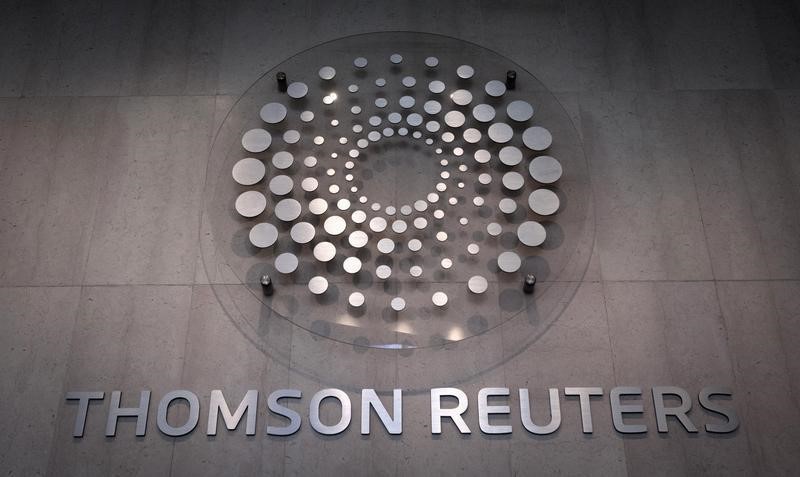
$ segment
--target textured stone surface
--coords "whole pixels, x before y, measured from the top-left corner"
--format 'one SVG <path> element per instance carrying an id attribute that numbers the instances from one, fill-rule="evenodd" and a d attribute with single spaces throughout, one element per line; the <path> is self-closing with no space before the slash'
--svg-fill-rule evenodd
<path id="1" fill-rule="evenodd" d="M 750 2 L 590 0 L 489 1 L 236 1 L 74 2 L 10 0 L 0 13 L 0 357 L 2 361 L 0 462 L 8 475 L 443 475 L 447 474 L 684 475 L 789 475 L 800 466 L 800 372 L 794 349 L 800 336 L 800 211 L 800 6 L 788 0 Z M 210 283 L 235 283 L 235 276 L 202 251 L 214 248 L 203 222 L 203 192 L 209 146 L 228 110 L 255 79 L 286 58 L 321 42 L 352 34 L 384 30 L 416 30 L 450 35 L 486 46 L 518 62 L 557 94 L 582 137 L 591 172 L 596 231 L 589 268 L 565 312 L 536 340 L 528 335 L 539 317 L 534 307 L 495 330 L 460 343 L 411 352 L 366 350 L 312 335 L 267 310 L 240 310 L 260 317 L 254 330 L 224 312 Z M 742 426 L 728 436 L 690 435 L 671 420 L 669 435 L 658 435 L 651 401 L 644 399 L 644 436 L 625 436 L 612 430 L 608 396 L 592 401 L 595 434 L 582 435 L 577 399 L 562 397 L 563 426 L 551 436 L 531 436 L 519 424 L 517 388 L 529 387 L 537 420 L 545 419 L 546 387 L 640 385 L 679 385 L 695 394 L 706 384 L 731 386 Z M 266 395 L 277 388 L 301 388 L 304 400 L 292 405 L 305 417 L 310 396 L 322 387 L 342 387 L 354 402 L 354 420 L 340 436 L 321 437 L 305 422 L 293 437 L 266 437 L 264 426 L 282 421 L 266 410 Z M 257 436 L 245 436 L 242 427 L 210 437 L 204 434 L 210 390 L 221 389 L 233 404 L 249 389 L 261 390 Z M 359 434 L 360 388 L 405 388 L 403 436 L 390 436 L 377 424 L 369 438 Z M 157 431 L 154 410 L 165 391 L 182 388 L 197 392 L 202 408 L 198 429 L 187 437 L 169 438 Z M 430 435 L 429 388 L 455 385 L 469 394 L 468 437 L 447 423 L 441 436 Z M 478 428 L 477 390 L 486 386 L 511 387 L 512 436 L 484 436 Z M 110 391 L 123 390 L 123 405 L 133 405 L 144 388 L 153 391 L 147 437 L 136 439 L 132 420 L 121 420 L 115 439 L 103 435 Z M 71 438 L 76 406 L 63 400 L 65 390 L 105 390 L 106 400 L 91 405 L 84 439 Z M 691 415 L 698 427 L 714 418 L 696 404 Z M 184 419 L 187 409 L 179 403 L 170 419 Z M 448 305 L 464 314 L 472 312 L 467 303 Z M 322 419 L 334 419 L 336 410 L 327 406 Z M 343 303 L 319 312 L 343 312 Z"/>

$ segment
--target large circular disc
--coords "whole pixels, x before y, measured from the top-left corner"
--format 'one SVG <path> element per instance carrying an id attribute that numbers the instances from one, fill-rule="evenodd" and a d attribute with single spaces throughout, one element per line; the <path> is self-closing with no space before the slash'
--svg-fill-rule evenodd
<path id="1" fill-rule="evenodd" d="M 528 200 L 530 209 L 537 214 L 545 216 L 551 215 L 557 212 L 560 205 L 560 201 L 557 195 L 551 190 L 542 188 L 534 191 L 530 194 Z"/>
<path id="2" fill-rule="evenodd" d="M 562 167 L 558 160 L 550 156 L 539 156 L 534 158 L 529 165 L 529 172 L 532 178 L 538 182 L 544 184 L 551 184 L 557 181 L 561 178 L 563 172 Z"/>
<path id="3" fill-rule="evenodd" d="M 521 189 L 524 185 L 524 177 L 516 171 L 511 171 L 503 175 L 502 180 L 503 186 L 512 191 L 516 191 Z"/>
<path id="4" fill-rule="evenodd" d="M 487 82 L 485 86 L 485 92 L 490 96 L 495 97 L 499 97 L 504 95 L 506 91 L 506 85 L 502 81 L 496 80 L 492 80 Z"/>
<path id="5" fill-rule="evenodd" d="M 534 151 L 543 151 L 550 147 L 552 143 L 552 135 L 547 129 L 537 126 L 526 129 L 523 133 L 523 142 L 525 146 Z"/>
<path id="6" fill-rule="evenodd" d="M 330 235 L 335 236 L 342 234 L 345 230 L 347 225 L 346 221 L 342 217 L 334 215 L 327 218 L 324 223 L 324 228 L 326 232 Z"/>
<path id="7" fill-rule="evenodd" d="M 468 289 L 473 293 L 477 294 L 481 294 L 485 292 L 488 288 L 488 283 L 487 279 L 480 275 L 476 275 L 471 277 L 468 281 Z"/>
<path id="8" fill-rule="evenodd" d="M 503 252 L 498 256 L 497 261 L 499 269 L 504 272 L 511 273 L 518 271 L 521 266 L 521 261 L 520 256 L 513 252 Z"/>
<path id="9" fill-rule="evenodd" d="M 273 177 L 270 181 L 269 186 L 270 191 L 274 194 L 280 196 L 287 195 L 292 191 L 294 184 L 292 178 L 286 175 L 278 175 Z"/>
<path id="10" fill-rule="evenodd" d="M 308 92 L 308 87 L 305 83 L 299 82 L 294 82 L 289 84 L 287 90 L 287 94 L 292 98 L 297 99 L 305 97 Z"/>
<path id="11" fill-rule="evenodd" d="M 279 219 L 287 222 L 292 221 L 298 218 L 301 212 L 301 205 L 296 199 L 284 199 L 275 204 L 275 216 Z"/>
<path id="12" fill-rule="evenodd" d="M 347 257 L 343 263 L 343 268 L 347 273 L 352 274 L 358 273 L 362 267 L 362 263 L 360 259 L 356 257 Z"/>
<path id="13" fill-rule="evenodd" d="M 293 273 L 298 267 L 299 261 L 297 256 L 291 253 L 282 253 L 275 258 L 274 266 L 276 270 L 281 273 L 286 274 Z"/>
<path id="14" fill-rule="evenodd" d="M 285 119 L 287 114 L 287 110 L 285 106 L 276 102 L 272 102 L 264 105 L 260 111 L 260 116 L 263 121 L 270 124 L 275 124 L 279 123 Z"/>
<path id="15" fill-rule="evenodd" d="M 498 154 L 500 161 L 504 164 L 508 166 L 514 166 L 519 164 L 522 162 L 523 156 L 522 151 L 518 148 L 514 146 L 506 146 L 501 148 Z"/>
<path id="16" fill-rule="evenodd" d="M 519 225 L 517 231 L 517 235 L 520 242 L 527 246 L 539 246 L 545 241 L 546 235 L 546 230 L 540 223 L 533 221 L 527 221 Z"/>
<path id="17" fill-rule="evenodd" d="M 311 278 L 308 284 L 308 287 L 311 293 L 316 295 L 320 295 L 326 292 L 329 285 L 327 279 L 321 276 L 316 276 Z"/>
<path id="18" fill-rule="evenodd" d="M 259 223 L 251 228 L 249 235 L 249 239 L 252 245 L 259 248 L 265 248 L 271 246 L 277 241 L 278 235 L 278 230 L 274 225 L 267 223 Z"/>
<path id="19" fill-rule="evenodd" d="M 314 238 L 316 233 L 315 228 L 313 225 L 307 222 L 298 222 L 291 228 L 290 235 L 293 241 L 299 244 L 305 244 L 310 242 Z"/>
<path id="20" fill-rule="evenodd" d="M 528 121 L 533 116 L 534 110 L 532 106 L 528 102 L 521 100 L 515 100 L 508 104 L 507 111 L 508 117 L 515 121 L 520 122 Z"/>
<path id="21" fill-rule="evenodd" d="M 243 134 L 241 142 L 243 148 L 247 151 L 253 153 L 259 153 L 268 149 L 272 141 L 271 135 L 266 131 L 262 129 L 252 129 Z"/>
<path id="22" fill-rule="evenodd" d="M 513 132 L 512 128 L 508 125 L 504 123 L 495 123 L 490 126 L 488 130 L 488 134 L 491 140 L 495 142 L 500 144 L 509 142 L 513 136 Z"/>
<path id="23" fill-rule="evenodd" d="M 259 215 L 265 210 L 267 202 L 266 197 L 261 192 L 255 191 L 245 191 L 238 196 L 235 202 L 235 209 L 243 217 L 251 218 Z"/>
<path id="24" fill-rule="evenodd" d="M 315 259 L 321 262 L 328 262 L 334 258 L 336 254 L 336 248 L 333 243 L 327 242 L 320 242 L 314 246 L 313 253 Z"/>
<path id="25" fill-rule="evenodd" d="M 261 160 L 253 158 L 244 158 L 237 162 L 232 169 L 232 176 L 237 183 L 247 186 L 256 184 L 264 178 L 266 169 L 265 165 Z"/>

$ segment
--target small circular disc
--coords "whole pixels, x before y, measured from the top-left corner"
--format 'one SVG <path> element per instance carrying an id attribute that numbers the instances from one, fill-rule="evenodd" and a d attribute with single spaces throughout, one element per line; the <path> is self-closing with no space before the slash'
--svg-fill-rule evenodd
<path id="1" fill-rule="evenodd" d="M 429 83 L 428 87 L 429 91 L 435 94 L 439 94 L 443 92 L 444 91 L 446 87 L 444 83 L 443 82 L 438 80 L 434 80 Z"/>
<path id="2" fill-rule="evenodd" d="M 375 81 L 375 85 L 379 87 L 383 87 L 387 84 L 386 79 L 382 78 L 377 78 Z"/>
<path id="3" fill-rule="evenodd" d="M 351 233 L 348 237 L 348 241 L 351 246 L 355 248 L 362 248 L 367 244 L 368 240 L 368 235 L 362 231 L 358 230 Z"/>
<path id="4" fill-rule="evenodd" d="M 309 192 L 315 191 L 318 187 L 319 184 L 317 179 L 313 177 L 306 177 L 301 182 L 301 187 L 304 191 Z"/>
<path id="5" fill-rule="evenodd" d="M 353 63 L 355 67 L 359 68 L 363 68 L 367 66 L 368 62 L 367 58 L 361 57 L 356 57 Z"/>
<path id="6" fill-rule="evenodd" d="M 290 232 L 290 236 L 294 242 L 301 244 L 305 244 L 310 242 L 315 236 L 316 232 L 315 227 L 311 224 L 307 222 L 298 222 L 292 226 Z"/>
<path id="7" fill-rule="evenodd" d="M 485 200 L 483 197 L 477 196 L 473 198 L 473 204 L 477 207 L 481 207 L 485 204 Z"/>
<path id="8" fill-rule="evenodd" d="M 272 141 L 271 135 L 265 129 L 252 129 L 244 133 L 241 142 L 242 146 L 246 151 L 254 153 L 259 153 L 268 149 Z"/>
<path id="9" fill-rule="evenodd" d="M 336 73 L 336 71 L 333 67 L 329 66 L 323 66 L 319 71 L 318 73 L 320 78 L 324 80 L 329 80 L 333 79 Z"/>
<path id="10" fill-rule="evenodd" d="M 324 222 L 323 228 L 328 234 L 333 236 L 337 236 L 341 234 L 345 231 L 347 223 L 343 218 L 339 216 L 334 215 L 327 218 Z"/>
<path id="11" fill-rule="evenodd" d="M 287 110 L 285 106 L 279 103 L 272 102 L 264 105 L 260 111 L 260 116 L 263 121 L 270 124 L 276 124 L 284 120 L 287 114 Z"/>
<path id="12" fill-rule="evenodd" d="M 499 203 L 499 209 L 505 214 L 510 214 L 514 213 L 517 209 L 517 204 L 515 200 L 510 198 L 502 198 Z"/>
<path id="13" fill-rule="evenodd" d="M 294 160 L 293 156 L 290 152 L 284 151 L 279 151 L 273 155 L 272 159 L 272 163 L 274 167 L 281 170 L 288 169 L 293 164 Z"/>
<path id="14" fill-rule="evenodd" d="M 407 224 L 405 221 L 401 220 L 396 220 L 392 222 L 392 226 L 391 227 L 394 232 L 400 234 L 400 233 L 404 233 L 407 229 Z"/>
<path id="15" fill-rule="evenodd" d="M 467 143 L 474 144 L 480 141 L 482 136 L 479 130 L 475 128 L 467 128 L 463 133 L 463 138 Z"/>
<path id="16" fill-rule="evenodd" d="M 477 294 L 481 294 L 485 292 L 488 288 L 488 282 L 486 278 L 480 275 L 476 275 L 471 277 L 468 281 L 468 288 L 470 292 Z"/>
<path id="17" fill-rule="evenodd" d="M 473 117 L 478 121 L 484 123 L 492 121 L 495 117 L 496 113 L 494 108 L 487 104 L 478 104 L 473 108 L 472 113 Z"/>
<path id="18" fill-rule="evenodd" d="M 423 230 L 426 226 L 427 227 L 428 223 L 427 219 L 423 217 L 417 217 L 413 220 L 413 224 L 415 228 L 419 230 Z"/>
<path id="19" fill-rule="evenodd" d="M 497 258 L 498 268 L 504 272 L 510 273 L 515 272 L 521 267 L 521 259 L 517 254 L 513 252 L 508 251 L 501 253 Z"/>
<path id="20" fill-rule="evenodd" d="M 524 185 L 524 177 L 516 171 L 512 171 L 504 174 L 502 180 L 503 186 L 512 191 L 520 190 Z"/>
<path id="21" fill-rule="evenodd" d="M 390 59 L 391 63 L 396 64 L 398 64 L 402 62 L 403 61 L 403 57 L 399 54 L 395 53 L 391 55 L 389 59 Z"/>
<path id="22" fill-rule="evenodd" d="M 502 229 L 501 225 L 495 222 L 492 222 L 487 225 L 486 230 L 487 228 L 487 233 L 492 236 L 498 236 L 502 233 Z"/>
<path id="23" fill-rule="evenodd" d="M 464 125 L 466 119 L 463 113 L 459 111 L 451 111 L 445 114 L 444 120 L 447 125 L 452 128 L 458 128 Z M 491 130 L 490 133 L 491 136 Z"/>
<path id="24" fill-rule="evenodd" d="M 558 211 L 560 204 L 560 200 L 556 194 L 551 190 L 542 188 L 534 191 L 530 194 L 528 200 L 529 206 L 534 213 L 545 216 L 552 215 Z"/>
<path id="25" fill-rule="evenodd" d="M 416 79 L 412 76 L 405 76 L 402 80 L 401 82 L 405 88 L 411 88 L 415 86 L 416 84 Z"/>
<path id="26" fill-rule="evenodd" d="M 361 307 L 365 302 L 365 297 L 362 293 L 358 292 L 354 292 L 349 295 L 348 300 L 349 305 L 356 308 Z"/>
<path id="27" fill-rule="evenodd" d="M 313 112 L 311 111 L 306 110 L 301 113 L 300 116 L 301 121 L 305 122 L 309 122 L 313 120 L 315 116 Z"/>
<path id="28" fill-rule="evenodd" d="M 376 98 L 374 103 L 376 107 L 383 108 L 387 106 L 389 101 L 385 98 L 381 97 L 377 98 Z"/>
<path id="29" fill-rule="evenodd" d="M 412 213 L 412 209 L 411 206 L 407 205 L 404 205 L 400 207 L 400 213 L 405 216 L 407 216 L 411 214 Z"/>
<path id="30" fill-rule="evenodd" d="M 428 121 L 425 126 L 428 131 L 434 133 L 440 130 L 440 126 L 439 122 L 435 121 Z"/>
<path id="31" fill-rule="evenodd" d="M 490 126 L 488 130 L 488 134 L 491 140 L 497 143 L 506 143 L 510 141 L 513 136 L 513 132 L 512 128 L 508 125 L 504 123 L 495 123 Z"/>
<path id="32" fill-rule="evenodd" d="M 547 129 L 537 126 L 526 129 L 523 133 L 523 143 L 530 149 L 536 151 L 542 151 L 548 148 L 552 143 L 552 135 Z"/>
<path id="33" fill-rule="evenodd" d="M 267 202 L 266 197 L 261 192 L 255 191 L 245 191 L 238 196 L 235 202 L 235 209 L 243 217 L 251 218 L 260 214 L 265 210 Z"/>
<path id="34" fill-rule="evenodd" d="M 294 272 L 298 267 L 299 261 L 297 256 L 291 253 L 282 253 L 275 258 L 274 265 L 276 270 L 280 273 L 285 274 L 289 274 Z"/>
<path id="35" fill-rule="evenodd" d="M 528 102 L 520 100 L 515 100 L 508 104 L 506 110 L 509 118 L 515 121 L 520 122 L 528 121 L 533 115 L 534 111 L 532 106 Z"/>
<path id="36" fill-rule="evenodd" d="M 276 195 L 281 196 L 288 194 L 292 191 L 294 184 L 292 178 L 286 175 L 277 175 L 271 179 L 269 184 L 269 188 L 272 193 Z"/>
<path id="37" fill-rule="evenodd" d="M 540 223 L 533 221 L 528 221 L 521 223 L 517 230 L 517 235 L 521 243 L 527 246 L 539 246 L 545 241 L 546 235 L 546 230 Z"/>
<path id="38" fill-rule="evenodd" d="M 478 182 L 483 185 L 487 185 L 491 183 L 492 182 L 492 178 L 491 174 L 485 173 L 480 173 L 478 177 Z"/>
<path id="39" fill-rule="evenodd" d="M 517 165 L 521 163 L 523 159 L 523 155 L 522 151 L 518 148 L 514 146 L 506 146 L 501 148 L 498 154 L 500 161 L 504 164 L 508 166 L 513 166 Z"/>
<path id="40" fill-rule="evenodd" d="M 467 247 L 467 250 L 470 255 L 475 255 L 479 253 L 480 249 L 479 245 L 474 243 L 470 243 Z"/>
<path id="41" fill-rule="evenodd" d="M 459 89 L 450 94 L 451 100 L 457 105 L 461 106 L 465 106 L 472 102 L 473 97 L 470 91 L 463 89 Z"/>
<path id="42" fill-rule="evenodd" d="M 313 156 L 307 156 L 304 160 L 304 165 L 309 168 L 314 167 L 316 166 L 318 162 L 316 158 Z"/>
<path id="43" fill-rule="evenodd" d="M 308 92 L 308 87 L 305 83 L 299 82 L 294 82 L 289 84 L 287 90 L 287 94 L 292 98 L 297 99 L 305 97 Z"/>
<path id="44" fill-rule="evenodd" d="M 328 208 L 328 204 L 327 201 L 321 198 L 315 198 L 308 203 L 308 208 L 311 213 L 315 215 L 320 215 L 326 212 Z"/>
<path id="45" fill-rule="evenodd" d="M 411 239 L 408 243 L 408 248 L 413 252 L 417 252 L 421 250 L 422 246 L 422 242 L 418 239 Z"/>
<path id="46" fill-rule="evenodd" d="M 474 157 L 475 161 L 481 164 L 484 164 L 489 162 L 491 158 L 491 156 L 490 152 L 484 149 L 479 149 L 474 153 Z"/>
<path id="47" fill-rule="evenodd" d="M 418 113 L 412 113 L 407 116 L 406 121 L 410 126 L 415 127 L 419 126 L 421 125 L 423 121 L 423 117 Z"/>
<path id="48" fill-rule="evenodd" d="M 448 300 L 448 296 L 444 293 L 440 291 L 439 292 L 435 292 L 432 296 L 432 301 L 435 306 L 440 307 L 444 306 L 447 304 Z"/>
<path id="49" fill-rule="evenodd" d="M 256 184 L 264 178 L 265 174 L 266 168 L 262 161 L 254 158 L 245 158 L 238 161 L 232 168 L 232 176 L 237 183 L 248 186 Z"/>
<path id="50" fill-rule="evenodd" d="M 360 210 L 355 210 L 351 215 L 351 219 L 354 223 L 359 224 L 363 224 L 366 220 L 366 214 L 364 211 Z"/>
<path id="51" fill-rule="evenodd" d="M 311 278 L 308 284 L 308 287 L 311 293 L 316 295 L 320 295 L 326 292 L 328 288 L 328 280 L 321 276 L 316 276 Z"/>
<path id="52" fill-rule="evenodd" d="M 423 272 L 423 270 L 421 266 L 415 265 L 410 267 L 409 272 L 409 273 L 412 277 L 417 278 L 421 276 Z"/>
<path id="53" fill-rule="evenodd" d="M 557 181 L 561 178 L 563 171 L 562 167 L 558 160 L 550 156 L 539 156 L 534 158 L 529 165 L 529 172 L 532 178 L 538 182 L 544 184 L 551 184 Z"/>
<path id="54" fill-rule="evenodd" d="M 485 86 L 485 90 L 488 95 L 494 97 L 499 97 L 506 93 L 506 87 L 505 83 L 498 80 L 492 80 L 487 82 Z"/>
<path id="55" fill-rule="evenodd" d="M 389 254 L 394 251 L 395 247 L 395 243 L 392 239 L 386 238 L 381 238 L 377 244 L 377 248 L 379 252 L 385 254 Z"/>
<path id="56" fill-rule="evenodd" d="M 330 242 L 325 241 L 317 243 L 314 247 L 313 252 L 315 259 L 321 262 L 328 262 L 334 258 L 336 254 L 336 249 L 334 245 Z"/>
<path id="57" fill-rule="evenodd" d="M 425 211 L 428 207 L 428 203 L 426 201 L 422 200 L 419 200 L 415 201 L 413 206 L 416 211 L 421 212 Z"/>
<path id="58" fill-rule="evenodd" d="M 383 232 L 387 226 L 387 222 L 384 218 L 380 217 L 373 217 L 369 223 L 370 230 L 374 232 Z"/>
<path id="59" fill-rule="evenodd" d="M 398 102 L 401 107 L 407 109 L 412 107 L 415 105 L 415 101 L 414 97 L 405 95 L 401 97 Z"/>
<path id="60" fill-rule="evenodd" d="M 296 199 L 283 199 L 275 205 L 274 214 L 280 220 L 289 222 L 298 218 L 302 209 L 301 205 Z"/>
<path id="61" fill-rule="evenodd" d="M 435 236 L 438 241 L 443 242 L 447 240 L 448 239 L 448 235 L 446 232 L 442 231 L 438 232 L 437 232 Z"/>
<path id="62" fill-rule="evenodd" d="M 378 278 L 384 280 L 390 277 L 392 272 L 391 267 L 390 267 L 386 265 L 379 265 L 376 269 L 375 273 Z"/>
<path id="63" fill-rule="evenodd" d="M 354 84 L 352 84 L 348 86 L 348 90 L 350 93 L 354 93 L 358 92 L 359 88 L 358 85 Z"/>
<path id="64" fill-rule="evenodd" d="M 474 68 L 468 65 L 462 65 L 458 67 L 456 72 L 459 77 L 463 79 L 467 79 L 471 78 L 474 74 Z"/>
<path id="65" fill-rule="evenodd" d="M 362 267 L 362 263 L 360 259 L 356 257 L 347 257 L 343 263 L 343 268 L 347 273 L 352 274 L 358 273 Z"/>
<path id="66" fill-rule="evenodd" d="M 406 305 L 406 304 L 405 300 L 401 297 L 396 297 L 391 300 L 391 307 L 394 311 L 399 312 L 405 309 Z"/>
<path id="67" fill-rule="evenodd" d="M 395 124 L 399 123 L 402 119 L 402 115 L 396 112 L 391 112 L 387 117 L 387 119 L 390 123 Z"/>
<path id="68" fill-rule="evenodd" d="M 278 230 L 274 225 L 267 223 L 259 223 L 251 228 L 249 235 L 249 239 L 252 245 L 259 248 L 265 248 L 271 246 L 277 241 L 278 235 Z"/>
<path id="69" fill-rule="evenodd" d="M 440 264 L 443 269 L 449 269 L 452 267 L 453 263 L 452 259 L 448 258 L 445 258 L 441 260 Z"/>
<path id="70" fill-rule="evenodd" d="M 424 103 L 423 108 L 426 113 L 431 115 L 438 114 L 442 109 L 441 105 L 438 101 L 434 100 L 429 100 Z"/>
<path id="71" fill-rule="evenodd" d="M 438 58 L 436 57 L 430 56 L 432 57 L 427 57 L 425 60 L 425 65 L 432 68 L 438 66 L 439 62 Z"/>

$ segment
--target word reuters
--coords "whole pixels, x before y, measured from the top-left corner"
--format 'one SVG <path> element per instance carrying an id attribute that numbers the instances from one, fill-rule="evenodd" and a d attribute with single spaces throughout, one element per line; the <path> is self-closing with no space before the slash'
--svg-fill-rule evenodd
<path id="1" fill-rule="evenodd" d="M 310 425 L 318 434 L 337 435 L 349 427 L 352 416 L 352 404 L 349 395 L 338 388 L 321 389 L 313 395 L 307 408 Z M 189 434 L 197 427 L 200 417 L 200 402 L 196 394 L 187 390 L 175 390 L 165 394 L 158 403 L 156 417 L 159 431 L 168 436 L 181 436 Z M 216 435 L 220 417 L 227 430 L 235 430 L 244 418 L 246 435 L 255 435 L 259 396 L 259 390 L 248 390 L 233 413 L 221 390 L 213 390 L 210 395 L 206 434 L 210 436 Z M 650 391 L 659 434 L 668 432 L 668 417 L 674 417 L 687 432 L 695 433 L 699 430 L 689 416 L 693 400 L 685 389 L 673 386 L 658 386 Z M 470 404 L 465 392 L 456 388 L 435 388 L 430 390 L 430 421 L 432 434 L 442 434 L 442 421 L 449 418 L 461 434 L 472 433 L 463 417 Z M 393 389 L 390 414 L 374 389 L 361 389 L 360 433 L 370 435 L 370 422 L 373 411 L 388 434 L 401 434 L 403 430 L 402 389 Z M 477 403 L 480 431 L 485 434 L 509 434 L 513 429 L 506 418 L 499 424 L 500 416 L 511 414 L 509 388 L 488 387 L 478 390 Z M 644 414 L 643 393 L 640 387 L 623 386 L 612 388 L 608 395 L 614 428 L 621 433 L 644 433 L 648 430 L 645 424 L 625 422 L 625 414 Z M 733 393 L 725 387 L 705 387 L 698 394 L 699 405 L 715 417 L 703 426 L 708 433 L 728 433 L 738 429 L 739 421 L 733 408 L 721 405 L 721 401 L 729 402 Z M 136 436 L 144 436 L 147 428 L 151 391 L 140 391 L 138 407 L 121 407 L 121 391 L 112 391 L 105 429 L 105 436 L 116 436 L 118 418 L 136 418 Z M 268 395 L 267 404 L 269 410 L 286 421 L 284 426 L 266 426 L 266 435 L 289 436 L 301 429 L 302 415 L 285 405 L 302 399 L 302 391 L 294 389 L 279 389 Z M 554 433 L 561 426 L 561 403 L 558 388 L 549 388 L 550 422 L 537 424 L 533 421 L 528 388 L 519 388 L 519 417 L 525 430 L 538 436 Z M 562 395 L 576 397 L 580 408 L 583 434 L 593 433 L 591 400 L 605 395 L 601 387 L 565 387 Z M 104 391 L 79 391 L 66 393 L 66 400 L 77 403 L 73 437 L 83 437 L 91 402 L 105 400 Z M 188 406 L 188 417 L 181 417 L 185 422 L 177 426 L 167 420 L 171 404 L 181 401 Z M 338 422 L 322 423 L 320 410 L 325 400 L 339 412 L 325 413 L 338 416 Z"/>

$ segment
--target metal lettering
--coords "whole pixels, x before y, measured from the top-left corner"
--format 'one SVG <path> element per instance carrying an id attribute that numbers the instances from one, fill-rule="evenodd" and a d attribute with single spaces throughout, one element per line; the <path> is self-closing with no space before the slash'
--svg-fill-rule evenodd
<path id="1" fill-rule="evenodd" d="M 112 391 L 111 400 L 106 428 L 106 436 L 113 437 L 116 433 L 117 421 L 119 417 L 137 417 L 136 436 L 144 436 L 146 432 L 150 395 L 150 390 L 140 392 L 140 403 L 138 408 L 120 408 L 121 391 Z"/>
<path id="2" fill-rule="evenodd" d="M 160 431 L 166 435 L 174 437 L 178 437 L 188 434 L 194 430 L 199 420 L 199 402 L 198 398 L 193 392 L 186 390 L 176 390 L 166 393 L 159 403 L 157 413 L 157 425 Z M 176 427 L 172 426 L 168 422 L 167 416 L 170 404 L 174 401 L 180 399 L 187 401 L 189 408 L 189 415 L 186 421 L 183 425 Z"/>
<path id="3" fill-rule="evenodd" d="M 593 433 L 593 429 L 590 402 L 590 396 L 602 396 L 603 392 L 602 388 L 598 387 L 568 387 L 564 389 L 564 396 L 579 396 L 580 400 L 580 408 L 581 412 L 583 433 L 588 434 Z"/>
<path id="4" fill-rule="evenodd" d="M 301 417 L 297 412 L 278 403 L 278 399 L 286 398 L 299 399 L 302 395 L 301 390 L 289 389 L 282 389 L 272 392 L 268 397 L 268 409 L 272 412 L 289 419 L 290 421 L 289 425 L 282 427 L 267 426 L 266 430 L 267 435 L 284 436 L 292 435 L 300 429 L 301 423 Z"/>
<path id="5" fill-rule="evenodd" d="M 540 435 L 545 435 L 553 433 L 560 427 L 561 421 L 561 415 L 558 388 L 549 388 L 550 402 L 550 412 L 551 418 L 549 423 L 543 426 L 539 426 L 534 423 L 531 416 L 529 393 L 528 389 L 522 388 L 519 390 L 521 419 L 525 429 L 533 434 Z"/>
<path id="6" fill-rule="evenodd" d="M 210 398 L 210 406 L 207 427 L 207 435 L 211 436 L 216 435 L 217 431 L 218 416 L 221 412 L 225 426 L 227 430 L 235 430 L 245 413 L 247 413 L 246 427 L 245 432 L 246 435 L 255 435 L 256 431 L 256 419 L 258 404 L 258 390 L 248 390 L 234 414 L 231 414 L 230 409 L 221 390 L 212 390 Z"/>
<path id="7" fill-rule="evenodd" d="M 310 415 L 309 417 L 312 428 L 321 434 L 326 435 L 333 435 L 341 433 L 349 426 L 351 419 L 351 403 L 349 398 L 345 392 L 338 389 L 328 388 L 317 392 L 312 398 L 310 405 Z M 332 398 L 339 401 L 341 408 L 341 419 L 335 424 L 330 426 L 323 423 L 320 419 L 319 415 L 321 403 L 325 398 Z"/>
<path id="8" fill-rule="evenodd" d="M 623 419 L 623 414 L 628 413 L 638 413 L 640 414 L 644 412 L 644 408 L 642 404 L 622 404 L 621 400 L 621 396 L 626 395 L 634 395 L 641 396 L 642 392 L 641 388 L 637 387 L 615 387 L 610 392 L 610 400 L 613 424 L 616 430 L 621 433 L 647 433 L 647 426 L 643 424 L 626 424 Z"/>
<path id="9" fill-rule="evenodd" d="M 370 408 L 374 408 L 381 422 L 389 434 L 397 435 L 402 433 L 402 389 L 393 389 L 393 419 L 389 416 L 387 411 L 374 389 L 362 389 L 361 416 L 361 434 L 366 435 L 370 433 Z"/>
<path id="10" fill-rule="evenodd" d="M 719 424 L 710 423 L 705 425 L 706 431 L 712 433 L 729 433 L 735 431 L 739 426 L 739 420 L 735 410 L 721 407 L 712 401 L 711 397 L 715 395 L 732 397 L 732 391 L 725 387 L 706 387 L 701 390 L 699 396 L 699 402 L 703 408 L 711 412 L 722 415 L 727 419 L 727 423 Z"/>
<path id="11" fill-rule="evenodd" d="M 691 410 L 692 402 L 688 392 L 679 387 L 669 386 L 663 387 L 653 387 L 652 391 L 655 411 L 657 422 L 658 432 L 663 433 L 668 433 L 667 416 L 675 416 L 687 431 L 691 433 L 697 433 L 697 429 L 686 414 Z M 677 396 L 681 399 L 681 403 L 678 407 L 666 408 L 664 402 L 664 395 L 672 395 Z"/>
<path id="12" fill-rule="evenodd" d="M 83 437 L 89 405 L 91 400 L 104 400 L 104 392 L 100 391 L 101 392 L 68 392 L 66 395 L 66 400 L 78 400 L 78 408 L 73 433 L 73 437 Z"/>
<path id="13" fill-rule="evenodd" d="M 479 425 L 482 432 L 486 434 L 510 434 L 512 431 L 512 425 L 491 425 L 488 417 L 492 414 L 510 414 L 510 406 L 506 405 L 500 406 L 490 406 L 488 403 L 489 396 L 509 396 L 510 392 L 508 388 L 483 388 L 479 390 L 478 400 Z"/>
<path id="14" fill-rule="evenodd" d="M 470 434 L 471 432 L 461 416 L 468 409 L 468 400 L 466 394 L 462 391 L 456 388 L 435 388 L 431 390 L 431 430 L 432 434 L 441 434 L 441 421 L 443 417 L 447 417 L 451 418 L 462 434 Z M 441 396 L 455 397 L 458 401 L 458 405 L 454 408 L 446 409 L 441 409 Z"/>

